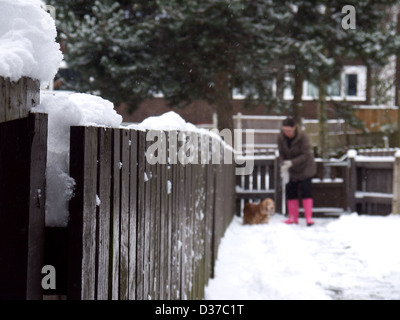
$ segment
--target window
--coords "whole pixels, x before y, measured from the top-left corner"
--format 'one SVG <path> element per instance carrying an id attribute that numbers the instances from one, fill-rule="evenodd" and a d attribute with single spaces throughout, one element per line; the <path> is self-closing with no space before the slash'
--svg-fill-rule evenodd
<path id="1" fill-rule="evenodd" d="M 335 79 L 331 81 L 331 82 L 327 87 L 327 95 L 330 97 L 339 97 L 341 96 L 340 83 L 340 79 Z"/>
<path id="2" fill-rule="evenodd" d="M 367 71 L 367 67 L 361 65 L 359 66 L 344 66 L 341 74 L 338 78 L 331 81 L 327 87 L 327 100 L 341 100 L 345 99 L 349 101 L 366 101 Z M 302 100 L 313 100 L 318 99 L 318 86 L 311 81 L 305 80 L 303 84 L 303 93 Z M 285 77 L 288 84 L 284 91 L 284 100 L 293 100 L 293 93 L 292 91 L 293 79 L 289 74 Z"/>
<path id="3" fill-rule="evenodd" d="M 345 77 L 345 95 L 348 96 L 357 96 L 357 87 L 358 75 L 356 74 L 346 74 Z"/>
<path id="4" fill-rule="evenodd" d="M 342 90 L 344 98 L 350 101 L 366 101 L 367 79 L 367 66 L 359 66 L 344 66 L 344 71 L 342 75 Z"/>
<path id="5" fill-rule="evenodd" d="M 311 97 L 318 98 L 318 94 L 319 92 L 318 88 L 315 84 L 310 81 L 306 81 L 303 85 L 304 86 L 305 84 L 307 89 L 306 94 L 306 96 Z"/>
<path id="6" fill-rule="evenodd" d="M 304 81 L 305 91 L 303 95 L 303 99 L 318 98 L 319 89 L 318 89 L 317 85 L 310 81 Z M 339 78 L 331 81 L 327 86 L 327 96 L 330 97 L 339 97 L 341 96 L 340 91 L 340 80 Z"/>

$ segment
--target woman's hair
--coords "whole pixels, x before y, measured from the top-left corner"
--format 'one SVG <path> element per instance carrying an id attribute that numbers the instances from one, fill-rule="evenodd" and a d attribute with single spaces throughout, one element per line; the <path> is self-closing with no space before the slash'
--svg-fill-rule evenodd
<path id="1" fill-rule="evenodd" d="M 282 126 L 287 126 L 292 127 L 296 126 L 296 122 L 293 118 L 289 117 L 285 119 L 284 119 L 282 123 Z"/>

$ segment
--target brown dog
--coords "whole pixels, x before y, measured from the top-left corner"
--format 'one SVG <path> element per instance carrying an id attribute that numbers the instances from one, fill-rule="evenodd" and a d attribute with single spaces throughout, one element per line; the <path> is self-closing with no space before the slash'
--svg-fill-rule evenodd
<path id="1" fill-rule="evenodd" d="M 270 198 L 266 198 L 261 202 L 257 204 L 251 203 L 246 203 L 244 209 L 243 224 L 249 224 L 251 225 L 256 224 L 269 223 L 269 217 L 275 213 L 275 205 L 274 201 Z"/>

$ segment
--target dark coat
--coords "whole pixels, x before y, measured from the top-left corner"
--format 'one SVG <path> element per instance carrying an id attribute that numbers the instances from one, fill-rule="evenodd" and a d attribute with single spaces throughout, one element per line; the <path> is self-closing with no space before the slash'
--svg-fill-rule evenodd
<path id="1" fill-rule="evenodd" d="M 307 135 L 297 128 L 296 135 L 292 141 L 290 147 L 289 146 L 287 140 L 282 131 L 278 138 L 278 143 L 279 155 L 281 162 L 285 160 L 292 160 L 292 166 L 289 170 L 290 180 L 295 181 L 301 181 L 310 178 L 314 177 L 316 173 L 316 166 L 313 153 L 310 142 L 309 138 Z"/>

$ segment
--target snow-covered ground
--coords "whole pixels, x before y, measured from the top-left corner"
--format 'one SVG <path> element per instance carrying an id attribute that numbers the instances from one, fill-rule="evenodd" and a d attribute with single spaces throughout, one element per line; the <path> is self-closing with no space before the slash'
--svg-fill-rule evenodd
<path id="1" fill-rule="evenodd" d="M 392 215 L 386 217 L 374 216 L 342 215 L 339 219 L 315 218 L 316 224 L 312 227 L 306 227 L 303 220 L 299 225 L 287 225 L 283 223 L 283 215 L 275 214 L 268 225 L 243 226 L 241 217 L 234 218 L 221 242 L 215 269 L 215 278 L 211 279 L 206 289 L 206 299 L 235 299 L 244 300 L 273 299 L 277 300 L 290 299 L 366 299 L 400 299 L 400 216 Z"/>

